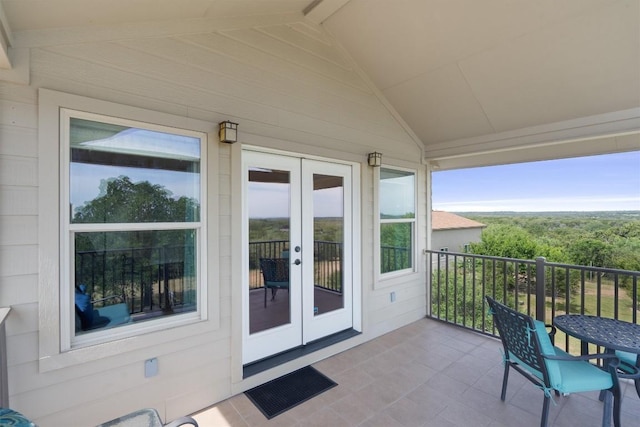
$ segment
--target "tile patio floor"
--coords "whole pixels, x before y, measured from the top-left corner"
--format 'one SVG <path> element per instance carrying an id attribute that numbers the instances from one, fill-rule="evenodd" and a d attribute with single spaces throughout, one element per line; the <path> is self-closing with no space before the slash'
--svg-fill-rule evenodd
<path id="1" fill-rule="evenodd" d="M 503 368 L 500 341 L 433 320 L 423 319 L 364 344 L 312 365 L 338 383 L 338 386 L 270 420 L 266 418 L 242 393 L 194 415 L 201 427 L 244 426 L 309 426 L 338 427 L 342 426 L 383 427 L 417 426 L 440 427 L 531 427 L 539 426 L 544 393 L 513 371 L 510 376 L 506 403 L 499 399 Z M 564 397 L 555 397 L 550 410 L 550 425 L 557 427 L 597 427 L 601 425 L 602 405 L 596 393 L 583 393 Z M 622 424 L 626 427 L 640 426 L 640 400 L 631 382 L 623 382 Z"/>

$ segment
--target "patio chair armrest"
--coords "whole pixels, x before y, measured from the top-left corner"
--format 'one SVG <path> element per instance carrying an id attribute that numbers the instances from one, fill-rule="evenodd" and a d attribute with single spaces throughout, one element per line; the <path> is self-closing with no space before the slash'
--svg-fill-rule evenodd
<path id="1" fill-rule="evenodd" d="M 178 418 L 169 423 L 164 425 L 164 427 L 178 427 L 186 425 L 190 425 L 196 427 L 198 427 L 198 423 L 192 418 L 187 416 L 183 416 L 183 417 Z"/>
<path id="2" fill-rule="evenodd" d="M 618 373 L 618 377 L 626 379 L 632 379 L 636 380 L 640 379 L 640 367 L 626 363 L 625 361 L 621 361 L 617 367 Z"/>
<path id="3" fill-rule="evenodd" d="M 549 328 L 550 330 L 548 333 L 548 335 L 550 339 L 552 344 L 555 344 L 555 335 L 557 331 L 556 327 L 552 324 L 544 324 L 545 328 Z"/>
<path id="4" fill-rule="evenodd" d="M 594 359 L 611 359 L 608 364 L 612 364 L 617 367 L 620 363 L 619 358 L 615 354 L 611 353 L 599 353 L 591 354 L 576 356 L 562 352 L 565 354 L 557 355 L 543 355 L 543 357 L 552 360 L 577 361 L 586 361 Z"/>

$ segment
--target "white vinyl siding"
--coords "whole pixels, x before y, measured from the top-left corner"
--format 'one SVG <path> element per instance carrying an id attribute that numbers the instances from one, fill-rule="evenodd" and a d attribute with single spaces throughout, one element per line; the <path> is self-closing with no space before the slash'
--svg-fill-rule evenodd
<path id="1" fill-rule="evenodd" d="M 373 206 L 374 175 L 363 153 L 381 151 L 386 161 L 420 171 L 421 150 L 358 71 L 322 27 L 305 22 L 276 22 L 267 27 L 218 30 L 215 22 L 205 27 L 186 26 L 181 33 L 168 35 L 172 27 L 162 26 L 162 34 L 148 34 L 144 28 L 129 28 L 123 38 L 121 28 L 108 26 L 83 33 L 44 32 L 20 38 L 21 48 L 28 52 L 31 85 L 0 82 L 0 240 L 0 304 L 13 306 L 7 323 L 9 377 L 12 408 L 28 413 L 39 425 L 73 425 L 79 418 L 92 426 L 147 405 L 156 408 L 169 420 L 196 411 L 293 368 L 313 362 L 338 350 L 332 349 L 284 365 L 273 371 L 243 380 L 239 328 L 241 324 L 240 291 L 240 214 L 239 191 L 241 150 L 246 145 L 361 163 L 362 211 L 353 217 L 362 230 L 362 270 L 354 273 L 362 288 L 363 313 L 356 315 L 364 333 L 342 346 L 355 345 L 425 316 L 425 286 L 418 272 L 378 290 L 371 266 L 375 264 L 374 243 L 377 210 Z M 60 353 L 59 188 L 59 108 L 95 112 L 108 116 L 208 133 L 207 226 L 205 264 L 206 320 Z M 238 143 L 231 145 L 217 142 L 217 124 L 225 119 L 239 123 Z M 144 360 L 157 357 L 160 374 L 144 379 Z M 10 230 L 18 224 L 38 232 L 18 233 Z M 425 234 L 424 224 L 418 221 L 418 243 Z M 393 287 L 398 299 L 391 304 L 387 293 Z M 419 189 L 420 204 L 426 203 L 426 189 Z M 423 186 L 424 174 L 418 173 L 417 184 Z M 425 207 L 419 205 L 418 218 L 424 217 Z"/>

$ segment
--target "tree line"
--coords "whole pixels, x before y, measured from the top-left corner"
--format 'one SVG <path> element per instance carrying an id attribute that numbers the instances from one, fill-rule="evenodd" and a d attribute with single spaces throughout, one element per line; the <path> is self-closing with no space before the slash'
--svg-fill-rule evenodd
<path id="1" fill-rule="evenodd" d="M 578 213 L 574 216 L 566 213 L 561 214 L 543 213 L 536 215 L 529 213 L 460 214 L 466 217 L 487 225 L 482 234 L 481 241 L 470 245 L 471 252 L 478 254 L 523 259 L 534 259 L 541 256 L 552 262 L 636 271 L 640 271 L 640 211 L 637 216 L 626 213 Z"/>
<path id="2" fill-rule="evenodd" d="M 574 216 L 569 213 L 459 213 L 460 215 L 486 225 L 479 242 L 469 244 L 469 253 L 518 260 L 533 260 L 541 256 L 551 263 L 625 270 L 633 272 L 640 271 L 640 212 L 618 213 L 579 213 Z M 449 259 L 447 264 L 435 263 L 431 286 L 431 305 L 432 315 L 463 325 L 492 331 L 492 319 L 487 317 L 483 296 L 492 293 L 509 305 L 526 311 L 535 306 L 535 302 L 529 307 L 535 288 L 537 270 L 529 264 L 503 261 L 499 259 L 483 260 L 459 259 Z M 621 317 L 631 316 L 633 288 L 630 274 L 600 274 L 597 281 L 581 274 L 579 268 L 566 268 L 559 266 L 555 271 L 553 282 L 545 281 L 547 297 L 553 296 L 561 308 L 577 299 L 586 278 L 586 286 L 602 286 L 603 293 L 585 296 L 585 313 L 613 316 L 612 307 L 618 303 Z M 611 292 L 615 285 L 619 286 L 620 294 Z M 548 298 L 546 305 L 550 307 L 552 299 Z"/>

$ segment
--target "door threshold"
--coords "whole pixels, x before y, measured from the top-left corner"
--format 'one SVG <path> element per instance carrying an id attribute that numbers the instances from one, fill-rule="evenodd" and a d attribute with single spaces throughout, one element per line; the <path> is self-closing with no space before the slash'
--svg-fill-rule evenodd
<path id="1" fill-rule="evenodd" d="M 277 354 L 248 364 L 243 366 L 243 378 L 247 378 L 282 364 L 330 346 L 339 342 L 344 341 L 360 334 L 361 333 L 351 328 L 314 341 L 309 343 Z"/>

